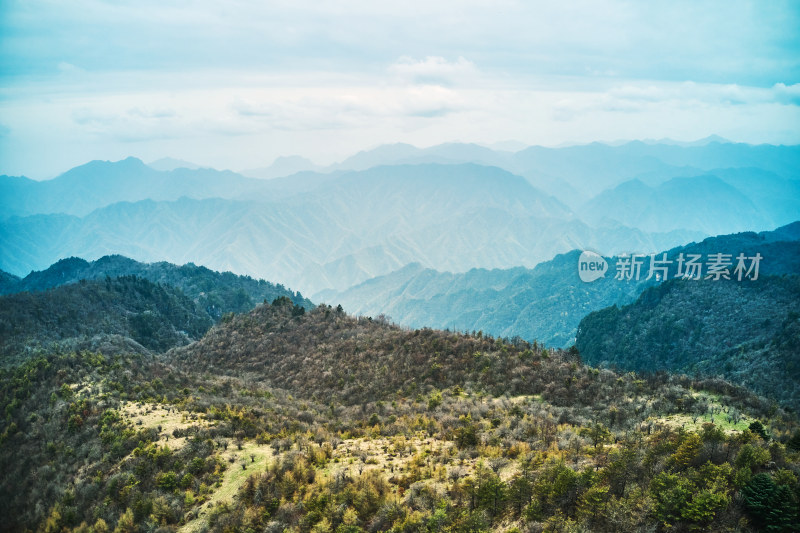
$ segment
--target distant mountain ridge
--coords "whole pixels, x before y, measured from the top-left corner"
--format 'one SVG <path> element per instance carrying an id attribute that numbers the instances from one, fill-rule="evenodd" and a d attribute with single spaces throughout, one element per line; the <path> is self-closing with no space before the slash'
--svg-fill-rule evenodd
<path id="1" fill-rule="evenodd" d="M 181 159 L 166 157 L 146 164 L 148 166 L 159 171 L 171 171 L 180 168 L 195 169 L 199 169 L 204 167 Z"/>
<path id="2" fill-rule="evenodd" d="M 412 327 L 428 326 L 458 330 L 482 330 L 493 335 L 508 337 L 518 336 L 530 341 L 536 340 L 550 346 L 565 347 L 573 344 L 580 320 L 589 313 L 615 304 L 622 305 L 634 301 L 645 288 L 654 284 L 655 280 L 645 281 L 646 269 L 639 280 L 622 281 L 613 279 L 616 257 L 606 257 L 611 271 L 606 276 L 592 283 L 580 282 L 577 269 L 579 250 L 557 256 L 530 269 L 522 268 L 489 270 L 477 269 L 458 274 L 427 269 L 418 264 L 409 265 L 388 275 L 375 278 L 342 292 L 324 291 L 314 295 L 315 301 L 341 305 L 350 313 L 373 316 L 384 314 L 400 324 Z M 715 253 L 746 254 L 749 258 L 760 252 L 764 258 L 760 266 L 760 275 L 778 275 L 800 272 L 800 221 L 771 231 L 758 233 L 749 232 L 714 237 L 668 250 L 666 256 L 674 261 L 680 253 L 706 255 Z M 675 263 L 670 266 L 670 276 L 675 276 Z"/>
<path id="3" fill-rule="evenodd" d="M 271 179 L 289 176 L 301 172 L 325 170 L 306 158 L 296 155 L 294 156 L 286 156 L 278 157 L 270 166 L 244 170 L 240 172 L 243 176 L 265 179 Z"/>
<path id="4" fill-rule="evenodd" d="M 158 171 L 133 158 L 114 163 L 94 161 L 46 182 L 0 176 L 0 268 L 18 277 L 45 268 L 63 257 L 78 256 L 95 259 L 114 252 L 145 261 L 192 262 L 256 277 L 278 280 L 311 294 L 330 289 L 340 291 L 414 262 L 439 271 L 465 272 L 473 268 L 531 267 L 575 248 L 601 249 L 610 255 L 632 250 L 652 253 L 713 234 L 770 229 L 800 218 L 800 147 L 722 143 L 713 139 L 696 145 L 632 142 L 612 146 L 598 143 L 560 148 L 529 147 L 514 153 L 471 144 L 449 143 L 423 149 L 407 145 L 389 145 L 366 151 L 319 172 L 305 171 L 268 180 L 247 178 L 233 172 L 186 168 Z M 307 163 L 297 157 L 276 161 L 290 170 Z M 187 163 L 167 160 L 162 169 Z"/>
<path id="5" fill-rule="evenodd" d="M 727 231 L 745 231 L 749 229 L 783 225 L 800 217 L 800 180 L 785 180 L 774 174 L 756 169 L 717 169 L 712 173 L 690 177 L 676 177 L 651 187 L 638 179 L 625 182 L 615 188 L 602 192 L 578 210 L 586 220 L 594 223 L 611 220 L 647 231 L 666 231 L 689 227 L 711 234 L 718 234 Z"/>
<path id="6" fill-rule="evenodd" d="M 340 290 L 416 261 L 441 270 L 464 271 L 477 266 L 491 268 L 536 264 L 575 247 L 659 250 L 703 235 L 697 232 L 647 233 L 617 225 L 593 228 L 574 218 L 566 206 L 519 177 L 497 168 L 472 164 L 450 165 L 429 164 L 381 167 L 324 178 L 298 193 L 282 189 L 290 184 L 266 185 L 241 200 L 184 198 L 169 202 L 146 200 L 134 203 L 120 202 L 80 217 L 61 215 L 38 215 L 0 220 L 1 269 L 16 275 L 25 275 L 32 269 L 43 269 L 62 257 L 79 256 L 94 259 L 113 252 L 146 261 L 194 262 L 214 268 L 277 280 L 310 293 L 329 288 Z"/>
<path id="7" fill-rule="evenodd" d="M 575 208 L 604 190 L 616 186 L 625 181 L 642 176 L 659 176 L 663 180 L 677 176 L 698 175 L 717 169 L 750 167 L 762 169 L 776 174 L 785 179 L 797 179 L 800 174 L 800 146 L 752 145 L 728 142 L 721 138 L 694 143 L 628 141 L 615 145 L 596 143 L 555 148 L 533 146 L 514 152 L 495 151 L 479 145 L 458 143 L 447 143 L 423 149 L 404 144 L 386 145 L 362 152 L 335 165 L 335 169 L 361 169 L 376 165 L 438 162 L 443 163 L 468 162 L 499 167 L 524 177 L 534 185 L 557 197 L 571 207 Z"/>
<path id="8" fill-rule="evenodd" d="M 60 213 L 79 216 L 84 216 L 97 209 L 123 201 L 134 202 L 144 200 L 176 200 L 184 195 L 198 199 L 211 198 L 231 198 L 258 187 L 261 182 L 231 172 L 205 168 L 173 168 L 163 171 L 150 167 L 137 158 L 130 157 L 117 162 L 94 161 L 72 169 L 51 180 L 36 181 L 21 177 L 0 176 L 0 219 L 10 216 L 22 216 Z"/>

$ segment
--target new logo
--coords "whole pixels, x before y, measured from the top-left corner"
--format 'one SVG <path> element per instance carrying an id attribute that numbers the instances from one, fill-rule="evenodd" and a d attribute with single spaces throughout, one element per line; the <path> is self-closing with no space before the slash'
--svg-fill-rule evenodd
<path id="1" fill-rule="evenodd" d="M 580 256 L 578 262 L 578 270 L 580 279 L 584 282 L 592 282 L 602 277 L 604 277 L 608 269 L 608 265 L 605 259 L 600 255 L 594 252 L 588 251 L 583 251 Z"/>

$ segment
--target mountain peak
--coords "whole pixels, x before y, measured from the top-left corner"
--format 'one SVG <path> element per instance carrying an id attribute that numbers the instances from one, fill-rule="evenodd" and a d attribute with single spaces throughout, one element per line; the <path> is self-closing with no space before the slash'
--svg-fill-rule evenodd
<path id="1" fill-rule="evenodd" d="M 94 160 L 69 170 L 54 179 L 59 179 L 78 175 L 82 175 L 104 170 L 116 169 L 125 170 L 125 171 L 147 167 L 142 160 L 132 156 L 130 156 L 124 159 L 116 161 L 104 160 Z"/>
<path id="2" fill-rule="evenodd" d="M 169 157 L 165 157 L 147 164 L 152 169 L 160 171 L 171 171 L 180 168 L 186 168 L 194 170 L 202 168 L 200 165 L 183 160 Z"/>

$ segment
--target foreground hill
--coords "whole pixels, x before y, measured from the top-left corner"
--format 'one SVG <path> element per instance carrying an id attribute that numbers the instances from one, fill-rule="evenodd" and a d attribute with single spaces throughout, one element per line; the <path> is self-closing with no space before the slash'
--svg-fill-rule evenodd
<path id="1" fill-rule="evenodd" d="M 556 257 L 531 269 L 522 268 L 487 270 L 478 269 L 456 274 L 425 269 L 419 265 L 410 265 L 391 274 L 373 279 L 342 292 L 325 291 L 315 295 L 315 300 L 341 305 L 351 313 L 372 316 L 384 314 L 401 324 L 413 327 L 429 326 L 463 331 L 480 330 L 497 336 L 535 339 L 549 346 L 567 347 L 573 344 L 579 322 L 588 313 L 613 305 L 622 305 L 632 302 L 644 288 L 654 284 L 655 280 L 646 281 L 648 258 L 639 281 L 614 280 L 616 257 L 607 257 L 610 273 L 593 283 L 583 283 L 578 276 L 578 251 L 573 251 Z M 745 254 L 749 257 L 759 253 L 764 257 L 759 270 L 764 276 L 800 272 L 800 221 L 768 232 L 722 235 L 669 250 L 666 255 L 674 262 L 680 253 L 707 256 L 714 253 Z M 670 276 L 674 277 L 677 266 L 673 263 L 670 267 Z"/>
<path id="2" fill-rule="evenodd" d="M 165 262 L 147 264 L 116 255 L 103 257 L 91 262 L 75 257 L 60 260 L 43 271 L 33 272 L 22 278 L 3 273 L 0 279 L 0 295 L 28 291 L 41 291 L 83 280 L 103 279 L 107 277 L 134 276 L 146 279 L 154 283 L 176 287 L 189 297 L 214 320 L 218 320 L 226 313 L 232 312 L 236 313 L 250 310 L 259 302 L 273 300 L 280 297 L 287 297 L 297 304 L 307 308 L 313 307 L 312 302 L 282 285 L 225 272 L 216 272 L 204 267 L 191 264 L 179 266 Z"/>
<path id="3" fill-rule="evenodd" d="M 354 318 L 324 305 L 307 312 L 283 298 L 217 324 L 202 340 L 162 355 L 82 353 L 46 354 L 0 372 L 0 467 L 0 508 L 6 530 L 97 531 L 412 531 L 484 531 L 582 529 L 597 531 L 636 531 L 670 527 L 715 530 L 771 527 L 788 531 L 796 521 L 800 439 L 796 418 L 721 380 L 702 381 L 670 376 L 643 377 L 587 367 L 571 352 L 547 350 L 535 344 L 431 330 L 408 330 L 376 320 Z"/>

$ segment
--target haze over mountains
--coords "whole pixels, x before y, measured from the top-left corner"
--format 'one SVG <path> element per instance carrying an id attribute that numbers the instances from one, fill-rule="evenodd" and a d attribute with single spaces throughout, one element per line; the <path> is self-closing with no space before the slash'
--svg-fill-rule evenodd
<path id="1" fill-rule="evenodd" d="M 47 183 L 3 177 L 0 260 L 0 371 L 0 465 L 11 474 L 0 483 L 3 505 L 15 529 L 31 524 L 115 530 L 197 527 L 212 531 L 305 529 L 321 531 L 439 530 L 483 531 L 527 524 L 532 532 L 567 519 L 589 530 L 637 531 L 675 524 L 684 529 L 735 529 L 768 504 L 782 511 L 763 523 L 796 524 L 795 476 L 800 441 L 797 420 L 800 242 L 795 147 L 763 148 L 764 167 L 702 168 L 631 155 L 617 177 L 597 162 L 609 154 L 658 146 L 643 144 L 546 152 L 534 165 L 556 169 L 552 174 L 513 172 L 498 165 L 517 156 L 452 144 L 422 155 L 416 147 L 392 146 L 355 156 L 349 166 L 263 180 L 167 160 L 150 167 L 135 159 L 89 163 Z M 758 281 L 704 282 L 612 279 L 617 252 L 662 252 L 670 255 L 728 253 L 763 257 Z M 577 258 L 588 247 L 605 253 L 612 270 L 591 284 L 579 280 Z M 702 516 L 668 514 L 676 493 L 680 509 L 716 501 Z M 643 510 L 635 520 L 600 520 L 621 507 Z M 731 161 L 752 165 L 745 155 L 759 147 L 733 145 Z M 279 494 L 273 480 L 288 464 L 284 480 L 298 482 Z M 707 233 L 766 227 L 772 230 L 703 238 Z M 780 497 L 758 498 L 753 491 L 768 483 Z M 253 274 L 255 279 L 166 259 Z M 284 285 L 315 292 L 315 305 Z M 720 149 L 713 144 L 670 147 L 666 150 Z M 475 152 L 496 161 L 467 161 Z M 364 499 L 345 485 L 365 487 Z M 652 373 L 660 368 L 692 376 Z M 373 501 L 350 511 L 350 502 Z M 120 255 L 160 262 L 144 264 Z"/>
<path id="2" fill-rule="evenodd" d="M 646 281 L 646 268 L 639 280 L 616 280 L 614 268 L 618 258 L 606 257 L 610 270 L 605 276 L 591 283 L 581 281 L 578 274 L 578 250 L 557 256 L 530 269 L 519 267 L 508 269 L 473 269 L 465 273 L 440 272 L 414 264 L 385 276 L 375 278 L 341 292 L 323 291 L 316 296 L 318 301 L 341 304 L 347 311 L 359 315 L 374 316 L 383 313 L 398 323 L 411 327 L 427 326 L 465 331 L 481 330 L 492 335 L 537 340 L 551 346 L 566 348 L 574 343 L 579 321 L 589 313 L 609 306 L 626 304 L 635 300 L 644 289 L 656 283 L 654 279 Z M 750 258 L 759 252 L 765 259 L 760 266 L 761 276 L 800 273 L 800 223 L 794 223 L 770 232 L 724 235 L 664 251 L 673 261 L 680 253 L 705 255 L 714 253 L 745 254 Z"/>
<path id="3" fill-rule="evenodd" d="M 800 195 L 796 178 L 800 162 L 798 147 L 710 142 L 696 146 L 634 142 L 615 146 L 596 144 L 558 149 L 531 147 L 515 153 L 456 143 L 421 149 L 408 145 L 389 145 L 356 155 L 322 172 L 306 171 L 273 180 L 252 179 L 233 172 L 175 167 L 186 162 L 160 161 L 158 171 L 133 158 L 114 163 L 93 161 L 46 182 L 0 177 L 0 245 L 3 249 L 0 268 L 20 277 L 70 255 L 93 259 L 115 252 L 143 261 L 189 262 L 282 282 L 311 296 L 329 288 L 340 291 L 377 276 L 389 274 L 412 263 L 442 271 L 465 272 L 472 268 L 530 267 L 573 249 L 593 248 L 607 255 L 633 250 L 644 253 L 667 249 L 712 234 L 771 229 L 800 218 Z"/>

